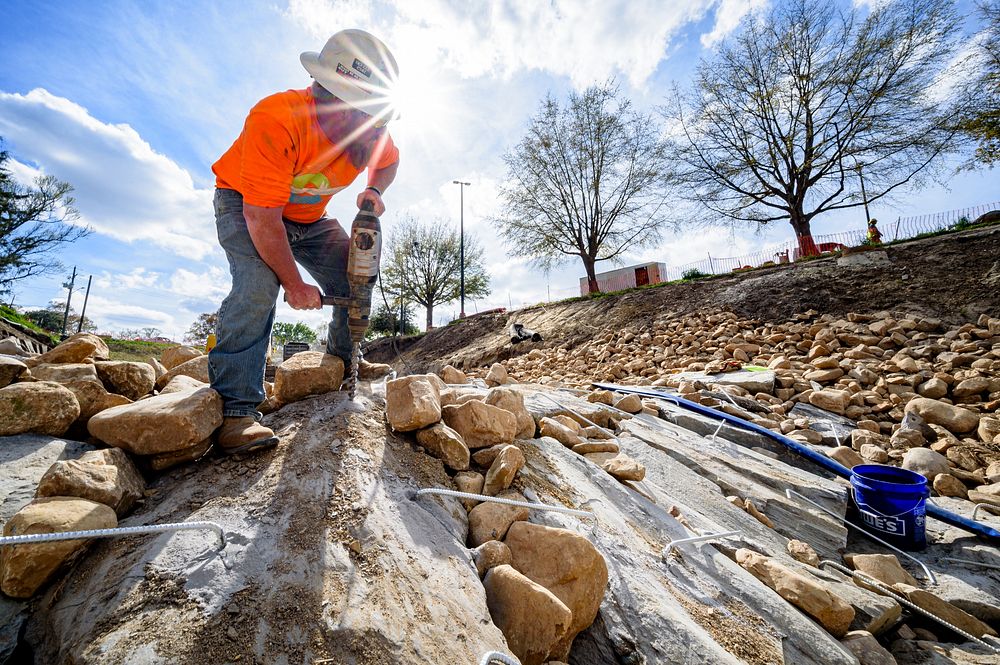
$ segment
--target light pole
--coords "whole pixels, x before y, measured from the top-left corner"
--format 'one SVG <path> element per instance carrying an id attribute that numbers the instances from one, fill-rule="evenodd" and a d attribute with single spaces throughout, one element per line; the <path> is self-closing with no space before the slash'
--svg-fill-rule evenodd
<path id="1" fill-rule="evenodd" d="M 460 311 L 459 318 L 465 318 L 464 303 L 464 210 L 464 187 L 471 185 L 471 183 L 454 180 L 452 184 L 458 184 L 460 187 Z"/>

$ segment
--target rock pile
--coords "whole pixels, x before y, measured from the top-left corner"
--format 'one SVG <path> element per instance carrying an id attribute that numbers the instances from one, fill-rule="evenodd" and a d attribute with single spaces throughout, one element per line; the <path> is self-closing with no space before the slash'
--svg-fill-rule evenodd
<path id="1" fill-rule="evenodd" d="M 468 542 L 484 585 L 491 617 L 507 638 L 510 649 L 526 665 L 566 660 L 574 637 L 594 621 L 609 579 L 605 559 L 587 539 L 567 530 L 528 523 L 529 511 L 526 507 L 468 498 L 461 500 L 468 514 Z M 580 450 L 588 459 L 600 454 L 610 459 L 592 459 L 615 476 L 641 480 L 642 468 L 633 460 L 607 452 L 613 446 L 605 438 L 589 443 L 581 423 L 566 416 L 543 417 L 537 422 L 525 406 L 524 395 L 496 370 L 491 370 L 493 387 L 484 390 L 467 385 L 457 369 L 445 367 L 439 375 L 413 375 L 388 381 L 386 388 L 387 421 L 396 431 L 411 432 L 424 451 L 441 460 L 452 474 L 455 488 L 463 492 L 522 502 L 528 501 L 515 484 L 533 445 L 603 446 L 601 454 Z M 556 439 L 546 435 L 553 427 L 564 439 Z M 542 438 L 531 442 L 538 430 Z"/>
<path id="2" fill-rule="evenodd" d="M 503 362 L 506 373 L 514 380 L 584 386 L 596 380 L 671 388 L 684 396 L 784 434 L 803 443 L 828 446 L 828 454 L 849 467 L 862 462 L 901 465 L 926 474 L 936 492 L 1000 506 L 1000 416 L 1000 319 L 983 314 L 976 322 L 946 329 L 941 321 L 891 312 L 868 315 L 852 313 L 841 319 L 808 310 L 790 322 L 773 323 L 741 318 L 731 313 L 698 314 L 662 321 L 648 329 L 626 329 L 594 338 L 579 345 L 537 348 Z M 636 398 L 614 405 L 634 413 L 653 408 Z M 567 439 L 568 435 L 547 423 L 547 430 Z M 727 371 L 742 367 L 763 371 Z"/>

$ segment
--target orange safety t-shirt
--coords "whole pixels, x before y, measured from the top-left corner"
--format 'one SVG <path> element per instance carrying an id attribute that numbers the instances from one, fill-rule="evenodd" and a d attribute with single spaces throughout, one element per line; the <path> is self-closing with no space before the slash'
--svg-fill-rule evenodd
<path id="1" fill-rule="evenodd" d="M 229 149 L 213 166 L 217 187 L 236 190 L 242 194 L 246 203 L 262 207 L 283 207 L 283 217 L 294 222 L 311 223 L 321 218 L 332 195 L 350 185 L 362 169 L 355 168 L 343 147 L 331 142 L 318 124 L 312 92 L 308 89 L 290 90 L 264 98 L 251 109 L 241 134 Z M 386 131 L 378 141 L 367 167 L 373 171 L 398 163 L 399 152 Z"/>

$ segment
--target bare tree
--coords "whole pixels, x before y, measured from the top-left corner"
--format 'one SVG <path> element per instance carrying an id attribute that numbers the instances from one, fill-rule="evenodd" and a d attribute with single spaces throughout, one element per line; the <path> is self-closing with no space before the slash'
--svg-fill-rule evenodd
<path id="1" fill-rule="evenodd" d="M 955 52 L 958 23 L 950 0 L 898 0 L 876 4 L 865 17 L 857 6 L 843 12 L 829 0 L 786 0 L 765 15 L 746 17 L 737 36 L 723 44 L 712 58 L 700 64 L 691 92 L 677 95 L 664 111 L 673 140 L 671 155 L 672 179 L 682 192 L 715 214 L 703 221 L 749 222 L 759 225 L 788 220 L 800 240 L 800 252 L 814 253 L 810 223 L 816 216 L 828 211 L 867 205 L 932 176 L 942 154 L 957 147 L 955 126 L 962 104 L 948 84 L 949 64 Z"/>
<path id="2" fill-rule="evenodd" d="M 1000 161 L 1000 0 L 984 0 L 978 3 L 978 14 L 984 24 L 982 32 L 976 37 L 977 47 L 973 56 L 974 65 L 977 69 L 976 76 L 972 77 L 969 93 L 971 97 L 967 115 L 961 119 L 960 128 L 977 143 L 974 155 L 966 164 L 967 169 L 982 166 L 992 167 Z"/>
<path id="3" fill-rule="evenodd" d="M 72 242 L 89 233 L 89 228 L 72 225 L 79 216 L 73 207 L 72 186 L 51 176 L 42 176 L 36 179 L 33 186 L 25 186 L 15 181 L 4 164 L 9 158 L 8 152 L 0 151 L 0 293 L 9 292 L 12 284 L 25 278 L 59 269 L 61 265 L 53 255 L 61 244 Z"/>
<path id="4" fill-rule="evenodd" d="M 621 97 L 614 81 L 571 94 L 563 107 L 550 95 L 542 103 L 522 140 L 504 155 L 509 180 L 502 188 L 503 212 L 492 219 L 513 254 L 531 259 L 537 265 L 546 269 L 573 256 L 581 257 L 592 293 L 598 289 L 595 273 L 596 262 L 617 259 L 625 250 L 656 244 L 663 225 L 663 150 L 653 118 L 633 111 L 630 101 Z"/>
<path id="5" fill-rule="evenodd" d="M 459 234 L 456 228 L 441 219 L 428 224 L 421 223 L 411 217 L 407 217 L 395 225 L 385 253 L 389 260 L 383 265 L 383 282 L 386 293 L 392 293 L 398 306 L 400 293 L 405 302 L 415 302 L 426 309 L 426 325 L 429 330 L 433 325 L 433 310 L 435 306 L 457 300 L 460 294 L 460 261 Z M 469 298 L 480 298 L 490 294 L 489 281 L 483 262 L 483 251 L 474 237 L 465 233 L 465 295 Z"/>

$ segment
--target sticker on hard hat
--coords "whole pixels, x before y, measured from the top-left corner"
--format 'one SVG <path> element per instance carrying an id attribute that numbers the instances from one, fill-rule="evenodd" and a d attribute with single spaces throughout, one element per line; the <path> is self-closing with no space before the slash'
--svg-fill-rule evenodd
<path id="1" fill-rule="evenodd" d="M 360 81 L 363 80 L 361 76 L 343 66 L 342 64 L 338 63 L 336 69 L 337 73 Z"/>
<path id="2" fill-rule="evenodd" d="M 356 70 L 361 73 L 366 77 L 370 78 L 372 74 L 372 70 L 365 64 L 356 58 L 355 57 L 352 67 Z"/>

